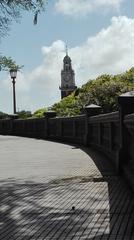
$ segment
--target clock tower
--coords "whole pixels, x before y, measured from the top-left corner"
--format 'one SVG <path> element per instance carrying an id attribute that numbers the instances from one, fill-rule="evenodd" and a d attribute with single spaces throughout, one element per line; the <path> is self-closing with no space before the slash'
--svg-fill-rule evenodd
<path id="1" fill-rule="evenodd" d="M 63 60 L 63 69 L 61 71 L 61 86 L 59 87 L 61 91 L 61 99 L 67 96 L 72 93 L 76 88 L 77 90 L 77 87 L 75 85 L 75 74 L 73 69 L 72 68 L 71 59 L 68 55 L 67 49 L 66 51 L 66 55 Z"/>

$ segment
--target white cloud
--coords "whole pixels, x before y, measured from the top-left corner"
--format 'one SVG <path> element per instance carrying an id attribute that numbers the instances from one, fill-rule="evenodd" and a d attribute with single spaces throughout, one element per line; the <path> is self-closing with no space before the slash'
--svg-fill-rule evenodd
<path id="1" fill-rule="evenodd" d="M 111 74 L 115 74 L 120 73 L 134 66 L 134 19 L 130 19 L 126 17 L 120 16 L 122 17 L 114 17 L 112 18 L 110 26 L 101 30 L 96 36 L 89 37 L 83 45 L 75 47 L 69 49 L 69 54 L 72 60 L 72 65 L 75 71 L 76 75 L 76 85 L 80 86 L 85 83 L 90 79 L 94 78 L 101 74 L 107 73 Z M 18 94 L 18 102 L 22 109 L 26 109 L 26 105 L 30 109 L 34 110 L 43 106 L 49 106 L 60 99 L 60 92 L 59 87 L 61 79 L 60 78 L 60 74 L 62 67 L 63 62 L 62 61 L 65 54 L 65 44 L 62 40 L 57 40 L 49 46 L 42 47 L 43 60 L 41 64 L 35 69 L 31 72 L 21 76 L 21 80 L 16 80 L 16 86 Z M 3 87 L 4 88 L 8 87 L 5 84 Z"/>
<path id="2" fill-rule="evenodd" d="M 134 66 L 134 57 L 133 59 L 134 53 L 134 19 L 130 19 L 122 16 L 123 17 L 113 17 L 111 21 L 111 25 L 107 28 L 100 31 L 96 36 L 88 38 L 88 39 L 82 46 L 72 49 L 73 58 L 75 63 L 79 58 L 79 65 L 80 65 L 77 69 L 77 73 L 81 83 L 83 78 L 84 79 L 91 77 L 95 77 L 100 74 L 107 73 L 115 74 L 122 72 L 131 67 Z"/>
<path id="3" fill-rule="evenodd" d="M 105 8 L 108 9 L 112 9 L 119 10 L 120 8 L 120 6 L 123 0 L 57 0 L 56 4 L 55 5 L 57 11 L 65 15 L 72 16 L 83 16 L 87 15 L 92 12 L 97 10 L 97 9 L 101 10 Z"/>

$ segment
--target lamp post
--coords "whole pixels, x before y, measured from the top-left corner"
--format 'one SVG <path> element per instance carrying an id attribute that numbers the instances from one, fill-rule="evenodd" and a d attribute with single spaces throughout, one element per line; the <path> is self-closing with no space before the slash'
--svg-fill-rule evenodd
<path id="1" fill-rule="evenodd" d="M 15 115 L 16 113 L 16 100 L 15 87 L 15 81 L 17 74 L 17 69 L 10 69 L 10 75 L 12 80 L 13 86 L 13 111 Z"/>

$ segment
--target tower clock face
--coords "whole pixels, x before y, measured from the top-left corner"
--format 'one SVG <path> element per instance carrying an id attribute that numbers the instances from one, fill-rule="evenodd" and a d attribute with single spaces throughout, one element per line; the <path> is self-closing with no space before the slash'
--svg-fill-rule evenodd
<path id="1" fill-rule="evenodd" d="M 64 81 L 68 82 L 69 81 L 71 77 L 70 74 L 65 76 L 64 76 L 63 80 L 64 78 Z"/>

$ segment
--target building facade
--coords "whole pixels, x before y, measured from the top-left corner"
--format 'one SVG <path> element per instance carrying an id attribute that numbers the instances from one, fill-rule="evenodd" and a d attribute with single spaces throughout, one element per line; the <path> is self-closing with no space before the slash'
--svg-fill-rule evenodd
<path id="1" fill-rule="evenodd" d="M 72 70 L 71 58 L 69 57 L 67 52 L 66 51 L 66 55 L 63 60 L 63 69 L 61 71 L 61 86 L 59 87 L 61 91 L 61 99 L 69 95 L 76 89 L 77 89 L 77 86 L 75 84 L 75 74 L 73 68 Z"/>

